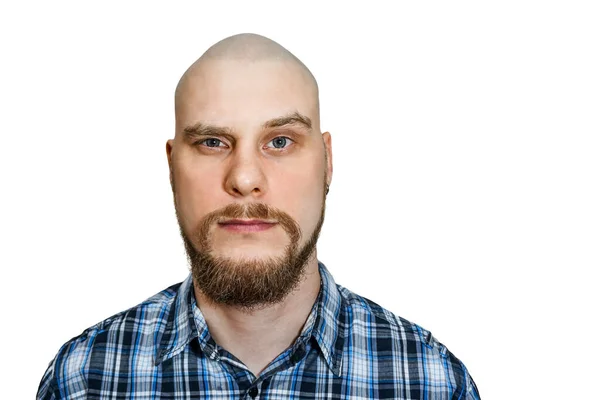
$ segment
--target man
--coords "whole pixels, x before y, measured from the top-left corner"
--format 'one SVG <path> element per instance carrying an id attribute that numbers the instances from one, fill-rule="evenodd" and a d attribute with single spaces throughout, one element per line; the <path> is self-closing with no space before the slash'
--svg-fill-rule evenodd
<path id="1" fill-rule="evenodd" d="M 175 93 L 176 129 L 174 138 L 167 141 L 166 148 L 177 219 L 191 266 L 191 277 L 130 309 L 101 322 L 65 344 L 50 365 L 40 385 L 38 399 L 173 399 L 306 398 L 479 399 L 478 392 L 464 365 L 426 330 L 337 285 L 324 265 L 317 260 L 316 244 L 324 218 L 325 200 L 332 177 L 332 150 L 330 133 L 320 131 L 318 88 L 313 75 L 296 57 L 276 43 L 259 35 L 243 34 L 224 39 L 207 50 L 182 76 Z"/>

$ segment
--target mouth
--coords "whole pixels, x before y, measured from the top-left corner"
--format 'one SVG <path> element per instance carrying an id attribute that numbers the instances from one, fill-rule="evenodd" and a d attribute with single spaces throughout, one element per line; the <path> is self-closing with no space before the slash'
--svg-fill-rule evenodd
<path id="1" fill-rule="evenodd" d="M 258 232 L 267 230 L 277 225 L 277 222 L 268 221 L 255 219 L 251 220 L 233 219 L 224 221 L 218 223 L 219 226 L 229 231 L 236 232 Z"/>

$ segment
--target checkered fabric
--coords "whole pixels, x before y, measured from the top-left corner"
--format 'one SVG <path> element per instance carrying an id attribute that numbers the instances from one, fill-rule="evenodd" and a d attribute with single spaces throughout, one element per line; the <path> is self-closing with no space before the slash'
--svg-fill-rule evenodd
<path id="1" fill-rule="evenodd" d="M 256 378 L 243 363 L 213 340 L 201 311 L 196 305 L 191 276 L 181 283 L 168 288 L 137 306 L 116 315 L 88 329 L 62 346 L 54 360 L 50 364 L 40 384 L 37 397 L 44 400 L 57 399 L 298 399 L 480 399 L 477 389 L 464 364 L 426 330 L 393 314 L 374 303 L 336 284 L 324 265 L 319 263 L 321 282 L 320 293 L 299 336 L 294 344 L 276 358 Z"/>

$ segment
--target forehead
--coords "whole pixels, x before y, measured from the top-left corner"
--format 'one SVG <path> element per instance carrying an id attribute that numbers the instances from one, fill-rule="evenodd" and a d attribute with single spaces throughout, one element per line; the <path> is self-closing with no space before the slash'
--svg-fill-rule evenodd
<path id="1" fill-rule="evenodd" d="M 200 122 L 243 130 L 262 125 L 267 120 L 296 112 L 306 115 L 318 124 L 318 108 L 317 89 L 303 70 L 293 63 L 279 60 L 254 61 L 242 60 L 209 60 L 201 65 L 187 77 L 182 86 L 176 105 L 176 115 L 178 131 L 189 125 Z"/>

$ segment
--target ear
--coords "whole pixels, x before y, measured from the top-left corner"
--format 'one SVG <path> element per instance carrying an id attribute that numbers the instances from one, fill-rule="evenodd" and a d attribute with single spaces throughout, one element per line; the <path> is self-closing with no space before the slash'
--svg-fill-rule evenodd
<path id="1" fill-rule="evenodd" d="M 332 153 L 331 136 L 328 131 L 322 134 L 323 141 L 326 154 L 327 170 L 327 184 L 330 185 L 332 180 L 333 169 L 332 158 Z"/>
<path id="2" fill-rule="evenodd" d="M 173 177 L 172 160 L 172 156 L 174 140 L 173 139 L 169 139 L 166 143 L 166 150 L 168 162 L 169 172 L 169 177 L 171 185 L 172 189 L 173 187 Z"/>
<path id="3" fill-rule="evenodd" d="M 169 139 L 166 143 L 166 150 L 168 161 L 169 167 L 171 170 L 172 160 L 172 154 L 174 141 L 173 139 Z"/>

